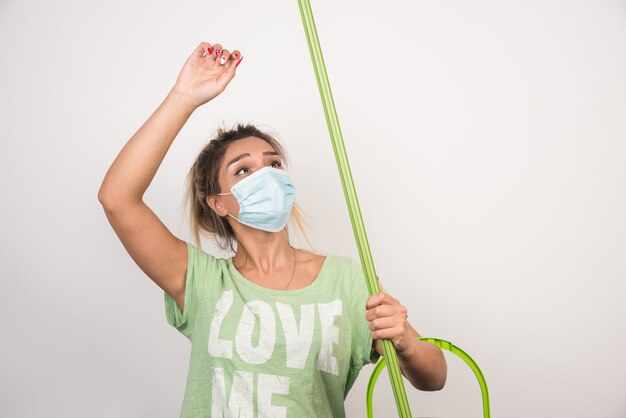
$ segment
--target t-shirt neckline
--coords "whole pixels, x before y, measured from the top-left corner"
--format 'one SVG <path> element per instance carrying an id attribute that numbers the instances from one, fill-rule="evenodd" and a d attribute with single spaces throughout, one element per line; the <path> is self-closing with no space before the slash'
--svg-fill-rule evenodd
<path id="1" fill-rule="evenodd" d="M 311 283 L 304 287 L 299 289 L 290 289 L 284 290 L 268 288 L 255 283 L 249 280 L 242 275 L 234 265 L 232 257 L 227 260 L 228 268 L 231 272 L 235 281 L 256 290 L 268 294 L 283 295 L 297 295 L 311 291 L 320 286 L 319 282 L 321 282 L 326 270 L 328 269 L 329 260 L 331 259 L 331 255 L 326 255 L 324 261 L 320 270 L 315 278 Z"/>

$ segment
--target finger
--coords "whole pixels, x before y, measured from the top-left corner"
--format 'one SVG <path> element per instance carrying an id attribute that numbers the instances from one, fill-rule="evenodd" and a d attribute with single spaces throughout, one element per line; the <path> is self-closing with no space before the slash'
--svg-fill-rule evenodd
<path id="1" fill-rule="evenodd" d="M 241 56 L 237 59 L 235 59 L 231 54 L 231 57 L 229 61 L 226 65 L 227 65 L 227 71 L 230 72 L 235 73 L 235 70 L 243 60 L 243 56 Z"/>
<path id="2" fill-rule="evenodd" d="M 240 51 L 236 50 L 231 53 L 230 59 L 228 63 L 229 67 L 237 67 L 243 58 Z"/>
<path id="3" fill-rule="evenodd" d="M 200 62 L 206 65 L 212 66 L 215 62 L 214 48 L 212 47 L 210 43 L 206 42 L 201 42 L 197 50 L 197 53 L 200 54 Z"/>
<path id="4" fill-rule="evenodd" d="M 382 294 L 381 304 L 394 305 L 398 305 L 400 304 L 398 300 L 392 296 L 387 293 L 383 291 Z"/>
<path id="5" fill-rule="evenodd" d="M 385 292 L 383 291 L 372 296 L 367 300 L 366 305 L 366 309 L 370 309 L 376 306 L 383 304 L 399 304 L 398 300 L 394 298 Z"/>
<path id="6" fill-rule="evenodd" d="M 385 318 L 389 317 L 398 318 L 404 320 L 408 319 L 407 309 L 402 305 L 380 305 L 366 312 L 366 320 L 371 321 L 380 318 Z"/>
<path id="7" fill-rule="evenodd" d="M 393 340 L 398 337 L 402 335 L 403 329 L 399 326 L 395 326 L 391 328 L 386 328 L 378 330 L 372 331 L 370 333 L 373 339 L 388 339 Z"/>
<path id="8" fill-rule="evenodd" d="M 391 317 L 398 313 L 398 309 L 393 306 L 389 305 L 380 305 L 368 310 L 365 316 L 366 320 L 370 321 L 374 320 L 378 318 Z"/>
<path id="9" fill-rule="evenodd" d="M 226 70 L 224 75 L 228 77 L 229 82 L 235 75 L 236 69 L 239 65 L 243 59 L 240 51 L 236 50 L 231 53 L 229 61 L 225 64 Z"/>
<path id="10" fill-rule="evenodd" d="M 369 297 L 366 302 L 366 309 L 369 310 L 379 305 L 382 298 L 382 296 L 380 292 Z"/>
<path id="11" fill-rule="evenodd" d="M 222 45 L 218 43 L 217 43 L 213 45 L 213 56 L 217 57 L 217 58 L 221 57 L 223 49 Z"/>
<path id="12" fill-rule="evenodd" d="M 226 87 L 234 77 L 236 72 L 235 70 L 237 65 L 234 60 L 230 59 L 224 66 L 225 70 L 219 77 L 218 82 L 222 88 L 226 88 Z"/>
<path id="13" fill-rule="evenodd" d="M 199 56 L 202 57 L 206 55 L 208 49 L 209 51 L 211 47 L 211 45 L 207 42 L 201 42 L 195 50 L 193 55 Z"/>
<path id="14" fill-rule="evenodd" d="M 213 50 L 209 43 L 207 45 L 202 55 L 202 58 L 209 59 L 215 59 L 215 57 L 213 54 Z"/>
<path id="15" fill-rule="evenodd" d="M 402 326 L 395 317 L 385 317 L 383 318 L 378 318 L 373 320 L 368 323 L 368 326 L 371 331 L 381 330 L 384 329 L 393 328 L 397 326 L 400 327 Z"/>
<path id="16" fill-rule="evenodd" d="M 227 49 L 223 49 L 221 55 L 219 58 L 218 62 L 222 65 L 226 64 L 228 61 L 230 57 L 230 51 L 228 51 Z"/>

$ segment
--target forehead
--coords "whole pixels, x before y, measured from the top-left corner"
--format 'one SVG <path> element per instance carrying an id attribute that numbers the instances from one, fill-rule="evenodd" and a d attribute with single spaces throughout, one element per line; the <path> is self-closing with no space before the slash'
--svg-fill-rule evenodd
<path id="1" fill-rule="evenodd" d="M 268 151 L 274 151 L 274 149 L 268 142 L 256 137 L 248 137 L 236 141 L 230 144 L 224 155 L 224 163 L 230 161 L 234 158 L 242 154 L 248 153 L 252 156 Z"/>

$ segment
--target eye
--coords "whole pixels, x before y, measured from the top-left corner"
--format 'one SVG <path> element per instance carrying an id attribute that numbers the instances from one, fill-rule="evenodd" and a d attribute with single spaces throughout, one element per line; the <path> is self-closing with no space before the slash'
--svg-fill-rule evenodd
<path id="1" fill-rule="evenodd" d="M 249 173 L 249 169 L 245 167 L 243 167 L 239 169 L 235 172 L 236 177 L 237 176 L 238 176 Z"/>
<path id="2" fill-rule="evenodd" d="M 276 168 L 281 168 L 282 166 L 282 162 L 279 160 L 275 160 L 269 163 L 269 167 Z"/>

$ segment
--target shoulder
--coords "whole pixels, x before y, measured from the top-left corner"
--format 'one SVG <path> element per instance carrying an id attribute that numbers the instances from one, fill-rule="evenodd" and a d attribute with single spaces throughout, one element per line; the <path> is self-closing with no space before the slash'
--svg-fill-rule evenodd
<path id="1" fill-rule="evenodd" d="M 310 260 L 311 267 L 318 273 L 330 276 L 336 279 L 341 278 L 345 281 L 353 282 L 357 280 L 362 282 L 362 269 L 360 265 L 351 258 L 343 255 L 331 254 L 323 255 L 312 253 L 308 253 L 307 256 Z"/>
<path id="2" fill-rule="evenodd" d="M 360 264 L 359 264 L 351 258 L 343 255 L 332 254 L 328 256 L 329 258 L 329 263 L 333 268 L 341 270 L 346 272 L 353 276 L 356 274 L 357 275 L 362 271 Z"/>
<path id="3" fill-rule="evenodd" d="M 303 250 L 298 250 L 298 263 L 303 265 L 312 272 L 318 273 L 323 269 L 321 268 L 335 270 L 339 269 L 344 270 L 349 270 L 355 266 L 360 270 L 360 266 L 351 259 L 352 258 L 334 254 L 321 254 Z"/>
<path id="4" fill-rule="evenodd" d="M 219 258 L 205 251 L 200 247 L 187 241 L 188 258 L 187 273 L 189 274 L 194 272 L 199 273 L 215 272 L 217 270 L 224 270 L 230 258 Z"/>
<path id="5" fill-rule="evenodd" d="M 189 254 L 200 259 L 220 261 L 224 261 L 228 260 L 233 257 L 227 257 L 227 258 L 215 256 L 210 253 L 206 251 L 200 246 L 196 244 L 189 241 L 185 241 Z"/>
<path id="6" fill-rule="evenodd" d="M 299 277 L 304 278 L 303 285 L 307 286 L 315 280 L 320 274 L 322 272 L 326 262 L 326 256 L 304 250 L 297 250 L 296 257 L 298 264 Z"/>

